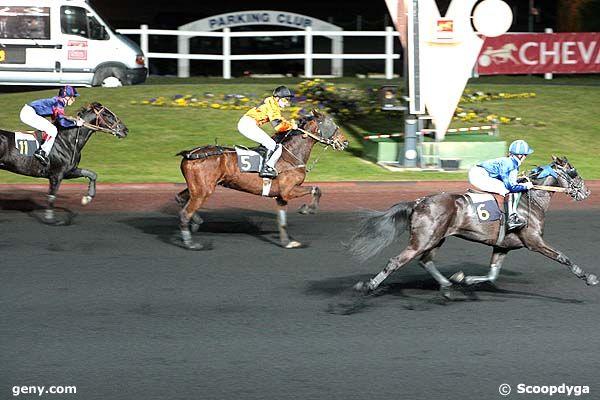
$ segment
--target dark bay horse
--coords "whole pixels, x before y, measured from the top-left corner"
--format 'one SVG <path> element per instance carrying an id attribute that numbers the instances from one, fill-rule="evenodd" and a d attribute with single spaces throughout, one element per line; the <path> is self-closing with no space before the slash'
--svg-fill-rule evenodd
<path id="1" fill-rule="evenodd" d="M 97 174 L 93 171 L 77 167 L 81 158 L 82 150 L 93 133 L 97 131 L 107 132 L 119 138 L 127 137 L 128 129 L 116 115 L 107 108 L 96 102 L 90 104 L 78 111 L 78 116 L 84 120 L 84 124 L 80 127 L 64 128 L 60 127 L 52 149 L 49 155 L 50 164 L 46 167 L 42 165 L 38 160 L 31 156 L 21 154 L 15 143 L 15 132 L 0 130 L 0 168 L 18 174 L 49 179 L 48 205 L 43 218 L 48 223 L 55 223 L 54 202 L 62 180 L 84 177 L 89 178 L 88 192 L 82 199 L 82 204 L 87 205 L 95 196 Z"/>
<path id="2" fill-rule="evenodd" d="M 494 282 L 498 276 L 504 259 L 509 251 L 525 247 L 567 266 L 574 275 L 583 280 L 589 285 L 598 285 L 598 279 L 596 275 L 585 272 L 560 251 L 554 249 L 544 241 L 543 236 L 545 213 L 548 209 L 554 192 L 534 189 L 523 193 L 518 208 L 520 214 L 528 219 L 527 225 L 521 229 L 500 237 L 501 221 L 483 224 L 478 221 L 477 213 L 463 194 L 444 193 L 427 196 L 411 202 L 399 203 L 382 212 L 372 212 L 362 222 L 356 234 L 352 237 L 349 248 L 352 253 L 365 260 L 374 255 L 393 242 L 398 235 L 408 228 L 409 240 L 407 247 L 397 256 L 392 258 L 381 272 L 367 282 L 359 282 L 353 287 L 366 295 L 376 289 L 388 276 L 414 259 L 419 259 L 420 264 L 440 285 L 443 296 L 450 298 L 453 283 L 469 285 L 485 282 Z M 456 236 L 470 241 L 479 242 L 493 247 L 489 273 L 484 276 L 465 276 L 461 271 L 448 279 L 439 272 L 434 263 L 434 257 L 448 236 Z M 582 179 L 566 158 L 554 158 L 549 165 L 535 169 L 528 175 L 533 184 L 564 188 L 566 193 L 576 200 L 581 201 L 588 197 L 590 192 Z"/>
<path id="3" fill-rule="evenodd" d="M 307 172 L 307 164 L 314 144 L 320 143 L 342 151 L 349 143 L 330 117 L 313 110 L 312 114 L 302 117 L 299 122 L 299 130 L 293 130 L 274 138 L 283 145 L 283 153 L 276 166 L 280 174 L 270 182 L 261 178 L 255 173 L 241 172 L 235 150 L 231 148 L 209 145 L 178 153 L 182 156 L 181 169 L 188 187 L 178 194 L 176 199 L 183 208 L 180 212 L 180 228 L 182 244 L 186 248 L 194 250 L 202 249 L 202 245 L 192 240 L 190 226 L 194 231 L 203 220 L 195 214 L 214 191 L 218 185 L 256 195 L 264 195 L 276 199 L 278 207 L 278 224 L 281 246 L 288 248 L 299 247 L 300 243 L 290 239 L 287 233 L 286 208 L 290 199 L 312 194 L 312 204 L 302 206 L 300 212 L 304 214 L 316 213 L 321 192 L 317 186 L 309 187 L 302 186 Z M 266 194 L 264 185 L 271 185 Z"/>

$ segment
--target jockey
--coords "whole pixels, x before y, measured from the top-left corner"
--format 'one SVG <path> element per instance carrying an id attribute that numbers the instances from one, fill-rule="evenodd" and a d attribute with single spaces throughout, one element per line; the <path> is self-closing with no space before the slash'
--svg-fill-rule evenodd
<path id="1" fill-rule="evenodd" d="M 79 118 L 74 122 L 65 118 L 64 112 L 64 108 L 73 104 L 79 95 L 74 87 L 67 85 L 59 89 L 58 96 L 50 98 L 36 100 L 24 105 L 20 113 L 20 118 L 22 122 L 34 128 L 43 132 L 43 138 L 41 146 L 35 151 L 34 155 L 44 166 L 49 163 L 48 156 L 53 146 L 55 138 L 58 132 L 55 123 L 66 128 L 77 126 L 82 126 L 83 120 Z M 45 118 L 46 117 L 51 117 L 52 122 Z"/>
<path id="2" fill-rule="evenodd" d="M 481 190 L 500 194 L 505 196 L 504 205 L 506 214 L 508 230 L 518 229 L 525 225 L 525 221 L 522 217 L 518 215 L 514 193 L 528 190 L 532 188 L 533 184 L 527 180 L 521 183 L 516 182 L 520 166 L 527 156 L 533 152 L 526 141 L 522 140 L 515 140 L 510 144 L 508 157 L 503 157 L 484 161 L 473 167 L 469 170 L 469 180 L 471 184 Z"/>
<path id="3" fill-rule="evenodd" d="M 274 178 L 278 175 L 275 166 L 282 153 L 282 149 L 281 145 L 276 143 L 260 126 L 269 122 L 278 134 L 293 129 L 297 129 L 297 125 L 292 121 L 288 121 L 281 115 L 282 109 L 290 105 L 290 100 L 293 94 L 286 86 L 279 86 L 273 90 L 272 96 L 265 98 L 262 103 L 246 112 L 241 118 L 238 123 L 238 129 L 241 134 L 250 139 L 259 143 L 267 149 L 267 151 L 259 176 L 265 178 Z"/>

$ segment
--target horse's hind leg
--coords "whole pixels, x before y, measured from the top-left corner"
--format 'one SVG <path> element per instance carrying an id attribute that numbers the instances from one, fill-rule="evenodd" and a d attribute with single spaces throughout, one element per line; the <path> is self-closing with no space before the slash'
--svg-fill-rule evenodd
<path id="1" fill-rule="evenodd" d="M 180 207 L 184 207 L 190 198 L 189 189 L 187 188 L 178 193 L 175 197 L 175 201 Z M 190 226 L 192 232 L 197 232 L 201 224 L 204 222 L 201 216 L 197 212 L 193 214 L 191 219 Z"/>
<path id="2" fill-rule="evenodd" d="M 56 219 L 55 215 L 54 204 L 56 199 L 56 195 L 59 189 L 62 179 L 61 177 L 55 176 L 49 176 L 49 189 L 47 197 L 47 207 L 44 213 L 44 222 L 51 224 L 56 224 Z"/>
<path id="3" fill-rule="evenodd" d="M 185 189 L 179 192 L 175 197 L 176 203 L 180 206 L 182 207 L 185 206 L 185 205 L 189 199 L 189 190 L 190 189 L 186 188 Z"/>
<path id="4" fill-rule="evenodd" d="M 286 248 L 297 248 L 301 246 L 301 243 L 294 240 L 290 240 L 289 236 L 287 232 L 287 202 L 280 197 L 276 199 L 278 207 L 277 219 L 281 245 Z"/>
<path id="5" fill-rule="evenodd" d="M 447 298 L 451 297 L 450 289 L 452 282 L 447 279 L 444 275 L 442 275 L 435 265 L 434 261 L 433 261 L 437 252 L 442 245 L 446 239 L 442 239 L 435 247 L 431 249 L 424 252 L 420 258 L 419 263 L 438 283 L 443 296 Z"/>
<path id="6" fill-rule="evenodd" d="M 472 285 L 481 283 L 486 282 L 494 283 L 498 276 L 503 262 L 508 252 L 507 250 L 502 249 L 498 248 L 494 248 L 490 263 L 490 268 L 488 274 L 483 276 L 465 276 L 463 272 L 460 271 L 452 275 L 451 279 L 453 282 L 460 283 L 467 285 Z"/>
<path id="7" fill-rule="evenodd" d="M 189 249 L 194 250 L 202 249 L 203 246 L 199 243 L 193 241 L 190 228 L 191 222 L 193 220 L 198 223 L 194 217 L 195 214 L 200 208 L 206 200 L 214 191 L 216 187 L 216 182 L 208 183 L 204 180 L 199 182 L 192 185 L 190 185 L 188 181 L 189 193 L 189 197 L 186 203 L 180 212 L 180 228 L 181 238 L 184 246 Z"/>
<path id="8" fill-rule="evenodd" d="M 367 293 L 374 290 L 390 275 L 394 272 L 407 264 L 412 260 L 420 255 L 425 254 L 425 264 L 429 267 L 426 268 L 439 283 L 445 287 L 451 286 L 451 282 L 444 278 L 435 267 L 432 262 L 428 263 L 426 261 L 431 261 L 435 252 L 434 250 L 442 244 L 444 239 L 442 234 L 430 234 L 431 231 L 445 232 L 445 229 L 439 231 L 439 227 L 428 225 L 426 231 L 421 227 L 417 227 L 416 224 L 411 227 L 411 234 L 409 240 L 409 245 L 397 256 L 391 259 L 383 270 L 369 281 L 365 286 L 361 281 L 354 288 L 361 290 Z M 414 233 L 419 231 L 423 233 Z"/>

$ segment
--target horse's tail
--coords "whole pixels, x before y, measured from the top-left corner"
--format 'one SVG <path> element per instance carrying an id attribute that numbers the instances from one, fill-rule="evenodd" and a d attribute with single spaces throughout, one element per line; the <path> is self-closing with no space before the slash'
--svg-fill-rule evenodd
<path id="1" fill-rule="evenodd" d="M 388 246 L 410 226 L 410 220 L 416 201 L 411 202 L 402 202 L 394 205 L 387 210 L 383 211 L 368 211 L 365 218 L 360 223 L 357 231 L 350 240 L 349 247 L 349 251 L 354 255 L 363 261 L 378 253 L 383 249 Z"/>

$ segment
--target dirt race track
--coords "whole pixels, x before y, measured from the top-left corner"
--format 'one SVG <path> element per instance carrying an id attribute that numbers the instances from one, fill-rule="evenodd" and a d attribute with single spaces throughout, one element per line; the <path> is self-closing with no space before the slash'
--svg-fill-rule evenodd
<path id="1" fill-rule="evenodd" d="M 289 233 L 307 247 L 289 251 L 278 246 L 273 201 L 220 189 L 206 206 L 205 223 L 195 237 L 213 248 L 195 253 L 173 246 L 169 240 L 177 230 L 176 207 L 172 199 L 182 185 L 99 185 L 97 197 L 86 209 L 78 204 L 84 185 L 64 185 L 56 205 L 71 208 L 77 215 L 70 226 L 48 226 L 39 222 L 46 186 L 0 185 L 0 368 L 0 399 L 34 399 L 39 395 L 13 396 L 13 386 L 76 386 L 78 394 L 41 396 L 50 399 L 225 399 L 500 399 L 499 386 L 505 383 L 512 387 L 511 399 L 567 398 L 567 395 L 518 394 L 518 385 L 589 386 L 590 393 L 577 398 L 599 399 L 600 287 L 588 287 L 557 263 L 523 249 L 510 253 L 496 285 L 479 285 L 467 301 L 442 302 L 432 279 L 415 262 L 390 277 L 377 295 L 365 299 L 352 315 L 339 315 L 329 311 L 348 300 L 347 291 L 356 281 L 371 278 L 406 243 L 406 237 L 363 265 L 350 257 L 341 243 L 352 235 L 359 208 L 384 209 L 396 202 L 439 191 L 462 191 L 464 183 L 350 183 L 323 183 L 322 214 L 305 216 L 289 212 Z M 592 197 L 578 204 L 558 194 L 547 217 L 545 239 L 587 271 L 600 275 L 597 247 L 600 224 L 600 182 L 591 182 Z M 485 274 L 491 250 L 485 246 L 452 238 L 441 249 L 437 265 L 447 277 L 457 270 Z M 303 203 L 292 202 L 290 212 Z"/>

